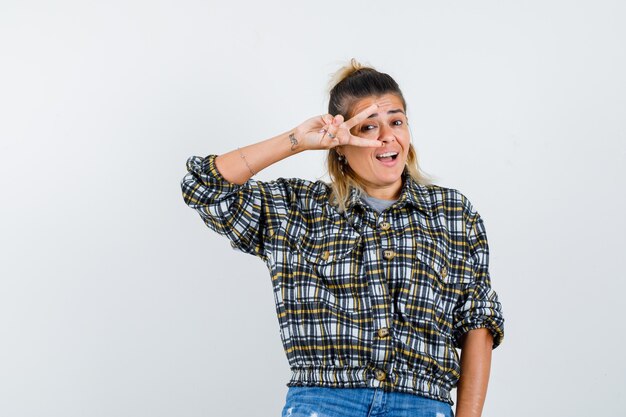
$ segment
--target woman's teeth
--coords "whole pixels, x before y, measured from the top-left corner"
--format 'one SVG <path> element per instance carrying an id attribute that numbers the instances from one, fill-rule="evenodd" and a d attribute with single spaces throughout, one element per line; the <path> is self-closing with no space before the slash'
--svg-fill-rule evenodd
<path id="1" fill-rule="evenodd" d="M 377 155 L 376 156 L 377 159 L 382 160 L 394 159 L 397 157 L 398 153 L 396 152 L 389 152 L 385 153 Z"/>

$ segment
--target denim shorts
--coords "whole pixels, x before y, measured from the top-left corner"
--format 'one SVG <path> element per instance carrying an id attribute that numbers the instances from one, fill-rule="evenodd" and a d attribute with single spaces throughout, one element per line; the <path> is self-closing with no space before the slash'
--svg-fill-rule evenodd
<path id="1" fill-rule="evenodd" d="M 282 412 L 282 417 L 454 417 L 450 403 L 440 401 L 413 394 L 394 392 L 386 392 L 379 388 L 338 388 L 316 387 L 295 387 L 289 387 L 286 398 L 286 403 Z"/>

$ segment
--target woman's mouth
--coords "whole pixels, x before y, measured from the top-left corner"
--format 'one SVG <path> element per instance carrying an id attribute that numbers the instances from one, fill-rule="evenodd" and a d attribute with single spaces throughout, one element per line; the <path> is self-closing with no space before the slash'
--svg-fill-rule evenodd
<path id="1" fill-rule="evenodd" d="M 377 159 L 382 162 L 390 162 L 394 161 L 397 157 L 398 156 L 398 152 L 387 152 L 376 155 Z"/>

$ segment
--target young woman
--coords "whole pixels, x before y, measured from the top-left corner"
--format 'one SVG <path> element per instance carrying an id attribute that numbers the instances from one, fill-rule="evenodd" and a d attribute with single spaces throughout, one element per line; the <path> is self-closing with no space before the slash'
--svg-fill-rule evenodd
<path id="1" fill-rule="evenodd" d="M 353 61 L 338 72 L 330 94 L 329 113 L 308 119 L 299 126 L 273 138 L 218 156 L 192 157 L 187 160 L 188 173 L 181 182 L 185 202 L 196 210 L 209 228 L 229 238 L 233 247 L 264 259 L 270 272 L 283 344 L 292 372 L 283 416 L 297 417 L 382 416 L 452 416 L 450 391 L 458 386 L 456 417 L 480 417 L 488 384 L 492 349 L 502 342 L 504 321 L 496 292 L 492 291 L 488 269 L 488 245 L 482 219 L 465 196 L 458 191 L 429 184 L 420 172 L 411 139 L 406 112 L 406 103 L 397 83 L 388 75 Z M 310 150 L 326 150 L 330 183 L 284 178 L 265 183 L 251 179 L 257 172 L 291 155 Z"/>

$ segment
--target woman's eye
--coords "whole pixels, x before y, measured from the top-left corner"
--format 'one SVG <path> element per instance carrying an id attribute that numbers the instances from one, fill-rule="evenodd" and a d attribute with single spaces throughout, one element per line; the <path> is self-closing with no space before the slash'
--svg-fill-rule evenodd
<path id="1" fill-rule="evenodd" d="M 403 121 L 401 120 L 397 120 L 391 123 L 395 126 L 399 126 L 403 125 Z"/>
<path id="2" fill-rule="evenodd" d="M 364 125 L 361 127 L 361 131 L 363 132 L 370 131 L 376 128 L 376 126 L 374 125 Z"/>

